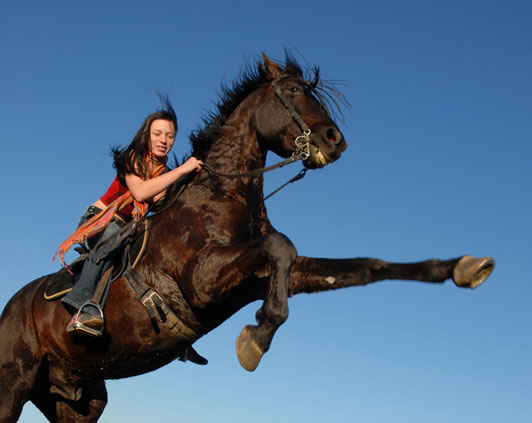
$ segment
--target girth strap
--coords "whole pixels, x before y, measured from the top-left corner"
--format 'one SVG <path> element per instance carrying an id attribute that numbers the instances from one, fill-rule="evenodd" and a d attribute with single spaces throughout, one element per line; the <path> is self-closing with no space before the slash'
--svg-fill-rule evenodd
<path id="1" fill-rule="evenodd" d="M 124 275 L 133 289 L 136 293 L 139 300 L 146 308 L 151 320 L 153 321 L 158 320 L 166 326 L 173 334 L 181 339 L 194 341 L 198 336 L 197 333 L 183 323 L 178 317 L 165 303 L 160 295 L 142 280 L 139 277 L 133 269 L 130 267 L 125 271 Z"/>

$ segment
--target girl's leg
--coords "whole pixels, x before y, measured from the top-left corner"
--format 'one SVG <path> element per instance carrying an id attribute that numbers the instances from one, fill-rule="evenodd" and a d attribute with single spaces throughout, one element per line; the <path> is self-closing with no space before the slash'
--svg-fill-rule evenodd
<path id="1" fill-rule="evenodd" d="M 107 295 L 103 295 L 100 304 L 92 304 L 92 300 L 94 293 L 102 275 L 111 264 L 107 256 L 102 260 L 98 260 L 93 249 L 88 253 L 80 278 L 69 293 L 61 300 L 63 305 L 72 313 L 77 313 L 67 326 L 67 332 L 76 332 L 80 331 L 85 334 L 96 336 L 100 336 L 104 323 L 102 310 Z M 109 240 L 117 233 L 120 227 L 117 223 L 111 222 L 104 231 L 100 238 L 99 243 Z"/>

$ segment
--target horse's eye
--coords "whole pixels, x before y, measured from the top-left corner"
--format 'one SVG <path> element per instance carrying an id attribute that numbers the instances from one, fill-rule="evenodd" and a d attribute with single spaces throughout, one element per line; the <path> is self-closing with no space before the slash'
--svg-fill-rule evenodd
<path id="1" fill-rule="evenodd" d="M 290 92 L 294 94 L 300 94 L 302 93 L 302 89 L 298 86 L 293 86 L 289 88 Z"/>

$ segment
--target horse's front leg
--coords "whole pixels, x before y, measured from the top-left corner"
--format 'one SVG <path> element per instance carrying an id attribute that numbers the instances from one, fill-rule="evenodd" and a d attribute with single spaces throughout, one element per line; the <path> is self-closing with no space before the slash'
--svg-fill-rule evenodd
<path id="1" fill-rule="evenodd" d="M 266 256 L 271 268 L 271 272 L 263 305 L 256 313 L 257 326 L 249 325 L 243 329 L 237 340 L 237 355 L 242 366 L 249 371 L 254 371 L 258 365 L 263 354 L 269 349 L 273 336 L 280 325 L 285 322 L 288 316 L 288 305 L 287 300 L 288 296 L 289 280 L 292 265 L 297 257 L 297 250 L 287 237 L 279 233 L 274 233 L 265 238 L 263 246 L 263 252 Z"/>
<path id="2" fill-rule="evenodd" d="M 493 269 L 495 264 L 493 259 L 489 257 L 479 258 L 465 256 L 460 258 L 449 260 L 429 260 L 417 263 L 390 263 L 382 260 L 370 258 L 348 259 L 327 259 L 304 257 L 297 257 L 293 267 L 290 279 L 290 294 L 319 292 L 353 286 L 359 286 L 383 280 L 409 280 L 433 283 L 442 283 L 446 280 L 452 278 L 456 285 L 460 287 L 474 288 L 481 284 L 489 275 Z"/>
<path id="3" fill-rule="evenodd" d="M 249 286 L 240 292 L 247 292 L 246 302 L 260 298 L 264 300 L 263 304 L 256 314 L 258 325 L 248 325 L 242 331 L 237 340 L 237 355 L 241 364 L 246 370 L 253 371 L 258 365 L 262 356 L 269 348 L 276 329 L 288 318 L 288 293 L 289 277 L 292 265 L 297 256 L 296 249 L 287 237 L 279 233 L 272 233 L 264 238 L 242 245 L 209 249 L 199 261 L 201 265 L 196 271 L 193 280 L 193 292 L 190 296 L 193 306 L 198 309 L 209 309 L 209 305 L 218 305 L 246 281 L 256 281 L 266 278 L 266 286 Z M 235 311 L 245 304 L 235 303 L 225 307 L 226 310 Z"/>

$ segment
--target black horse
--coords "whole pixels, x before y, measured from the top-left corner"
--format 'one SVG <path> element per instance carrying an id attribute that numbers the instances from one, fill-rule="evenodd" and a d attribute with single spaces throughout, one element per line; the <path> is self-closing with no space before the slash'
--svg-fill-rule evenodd
<path id="1" fill-rule="evenodd" d="M 174 190 L 165 211 L 150 217 L 151 235 L 143 257 L 130 278 L 137 290 L 123 277 L 112 283 L 106 307 L 106 333 L 102 339 L 69 336 L 64 330 L 70 316 L 59 303 L 46 301 L 43 296 L 49 277 L 41 277 L 22 288 L 7 304 L 0 322 L 0 423 L 16 422 L 24 404 L 30 400 L 52 422 L 97 422 L 107 402 L 105 379 L 129 377 L 154 370 L 185 354 L 189 346 L 250 302 L 262 298 L 263 304 L 256 314 L 257 324 L 245 326 L 237 341 L 237 354 L 243 368 L 252 371 L 269 348 L 275 332 L 288 316 L 287 297 L 303 292 L 318 292 L 390 279 L 415 280 L 440 283 L 451 277 L 458 286 L 474 288 L 488 276 L 495 264 L 491 258 L 474 259 L 468 256 L 445 261 L 433 260 L 409 264 L 394 264 L 375 259 L 319 259 L 299 256 L 290 240 L 271 226 L 264 203 L 262 174 L 252 171 L 264 167 L 268 150 L 290 160 L 302 159 L 306 168 L 321 167 L 338 159 L 347 146 L 344 138 L 328 112 L 317 72 L 313 81 L 305 80 L 301 69 L 290 57 L 282 67 L 264 57 L 263 62 L 244 74 L 232 89 L 226 91 L 218 109 L 203 129 L 192 136 L 193 153 L 209 166 L 193 177 L 183 190 Z M 138 298 L 138 287 L 146 292 L 141 303 Z M 241 177 L 231 178 L 219 175 L 236 173 Z M 155 313 L 151 319 L 145 305 Z"/>

